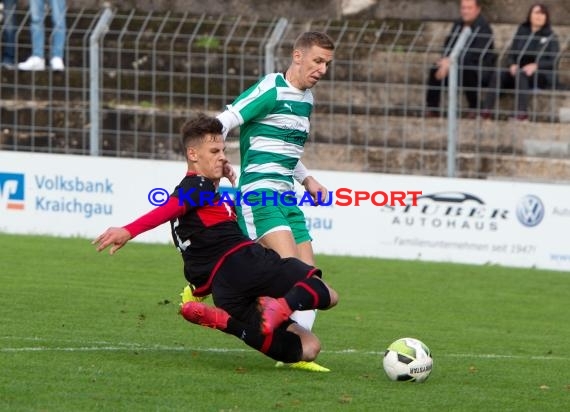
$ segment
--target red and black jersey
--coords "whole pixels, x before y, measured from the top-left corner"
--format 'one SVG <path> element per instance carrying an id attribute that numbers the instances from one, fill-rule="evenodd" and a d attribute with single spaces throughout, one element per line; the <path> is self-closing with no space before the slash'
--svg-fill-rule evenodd
<path id="1" fill-rule="evenodd" d="M 171 195 L 171 198 L 175 198 L 186 207 L 186 213 L 170 221 L 172 230 L 173 241 L 182 254 L 185 264 L 185 276 L 196 288 L 194 293 L 198 295 L 201 288 L 222 258 L 245 241 L 251 242 L 249 238 L 243 234 L 237 223 L 237 218 L 233 206 L 224 201 L 220 201 L 220 196 L 211 180 L 199 175 L 189 174 L 184 178 Z"/>
<path id="2" fill-rule="evenodd" d="M 157 208 L 126 226 L 132 237 L 166 222 L 170 221 L 173 240 L 176 246 L 181 253 L 184 261 L 184 272 L 186 279 L 196 287 L 194 294 L 200 296 L 210 293 L 210 286 L 214 273 L 227 256 L 242 247 L 254 243 L 242 233 L 238 225 L 234 208 L 226 201 L 221 201 L 212 180 L 189 172 L 172 193 L 167 203 Z"/>

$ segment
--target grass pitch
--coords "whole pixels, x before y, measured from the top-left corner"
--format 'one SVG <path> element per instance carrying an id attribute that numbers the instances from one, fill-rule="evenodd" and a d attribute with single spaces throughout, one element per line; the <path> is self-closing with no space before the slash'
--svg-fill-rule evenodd
<path id="1" fill-rule="evenodd" d="M 96 253 L 89 240 L 7 235 L 0 235 L 0 410 L 13 411 L 353 411 L 567 411 L 570 404 L 570 273 L 476 266 L 318 256 L 317 260 L 328 282 L 339 291 L 340 303 L 334 310 L 319 312 L 315 329 L 324 346 L 318 362 L 332 369 L 327 375 L 273 367 L 275 363 L 227 334 L 186 323 L 178 313 L 178 296 L 184 284 L 181 258 L 173 246 L 131 243 L 114 255 Z M 434 355 L 434 371 L 424 384 L 389 382 L 380 367 L 383 350 L 396 338 L 413 336 L 427 343 Z"/>

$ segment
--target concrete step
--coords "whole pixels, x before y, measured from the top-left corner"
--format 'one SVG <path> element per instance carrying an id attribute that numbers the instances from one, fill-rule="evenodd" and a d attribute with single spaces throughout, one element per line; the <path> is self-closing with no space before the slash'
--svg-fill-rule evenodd
<path id="1" fill-rule="evenodd" d="M 327 114 L 316 114 L 313 119 L 313 137 L 306 147 L 306 164 L 312 168 L 335 170 L 434 175 L 445 175 L 447 168 L 447 123 L 442 119 L 428 119 L 405 117 Z M 570 181 L 570 126 L 561 124 L 468 120 L 461 120 L 458 125 L 457 153 L 459 177 L 485 178 L 491 176 L 498 178 L 561 181 Z M 73 112 L 78 116 L 64 116 L 69 107 L 52 103 L 39 107 L 1 108 L 4 128 L 0 137 L 0 149 L 81 154 L 89 154 L 89 132 L 85 117 L 87 107 L 76 107 Z M 105 113 L 101 136 L 101 155 L 112 156 L 181 160 L 177 130 L 186 117 L 183 112 L 161 112 L 146 108 L 116 108 Z M 234 161 L 239 158 L 236 137 L 230 136 L 228 142 L 228 154 Z M 35 120 L 22 122 L 15 128 L 5 127 L 5 116 Z M 40 126 L 38 122 L 49 123 L 51 119 L 50 126 Z"/>
<path id="2" fill-rule="evenodd" d="M 309 169 L 336 170 L 359 172 L 379 172 L 383 173 L 446 176 L 447 172 L 447 152 L 440 150 L 412 149 L 379 147 L 364 149 L 360 147 L 319 143 L 311 143 L 306 148 L 303 162 Z M 491 176 L 495 179 L 560 182 L 570 182 L 570 159 L 558 159 L 536 158 L 500 154 L 470 153 L 458 152 L 457 157 L 456 177 L 485 179 Z"/>
<path id="3" fill-rule="evenodd" d="M 404 83 L 379 83 L 345 82 L 322 80 L 313 90 L 315 96 L 316 110 L 322 112 L 354 114 L 384 114 L 422 116 L 424 112 L 426 89 L 424 85 L 412 85 Z M 546 121 L 559 121 L 561 108 L 570 107 L 570 91 L 552 90 L 535 90 L 530 100 L 529 110 L 535 120 Z M 503 118 L 509 117 L 516 108 L 514 90 L 505 90 L 498 102 L 497 113 Z M 447 109 L 447 97 L 448 89 L 443 89 L 441 108 Z M 460 108 L 467 108 L 467 103 L 463 95 L 458 103 L 460 103 Z"/>
<path id="4" fill-rule="evenodd" d="M 338 81 L 349 81 L 393 83 L 426 84 L 429 71 L 432 66 L 441 56 L 440 52 L 415 50 L 410 52 L 401 52 L 374 51 L 368 59 L 352 60 L 351 73 L 347 73 L 349 69 L 342 67 L 334 67 L 327 78 L 333 78 Z M 565 85 L 570 85 L 570 50 L 561 55 L 558 64 L 558 76 L 561 83 Z M 334 65 L 338 66 L 340 63 L 335 61 Z M 499 56 L 503 56 L 502 52 Z"/>
<path id="5" fill-rule="evenodd" d="M 507 155 L 494 155 L 486 154 L 478 155 L 467 153 L 457 153 L 457 172 L 455 177 L 464 178 L 486 178 L 490 176 L 511 180 L 554 181 L 570 182 L 570 161 L 566 159 L 551 159 L 522 157 L 515 157 Z M 445 176 L 447 167 L 447 155 L 438 151 L 411 150 L 401 151 L 391 150 L 380 148 L 375 148 L 368 152 L 368 171 L 389 173 L 426 174 Z"/>
<path id="6" fill-rule="evenodd" d="M 431 119 L 397 116 L 378 116 L 331 114 L 318 114 L 313 117 L 312 127 L 314 142 L 369 147 L 380 147 L 424 150 L 447 150 L 448 123 L 446 119 Z M 540 156 L 556 158 L 567 157 L 570 143 L 570 124 L 533 122 L 460 119 L 457 125 L 457 150 L 466 153 L 486 153 Z"/>
<path id="7" fill-rule="evenodd" d="M 136 53 L 123 49 L 120 54 L 115 51 L 105 51 L 104 56 L 105 66 L 101 73 L 101 85 L 106 98 L 115 98 L 119 90 L 134 93 L 162 95 L 168 93 L 174 94 L 174 100 L 178 100 L 188 91 L 195 95 L 203 94 L 220 95 L 229 98 L 236 96 L 240 91 L 258 80 L 260 71 L 259 58 L 241 62 L 239 57 L 207 56 L 195 53 L 190 64 L 187 54 L 182 55 L 160 54 L 153 52 L 140 51 Z M 440 54 L 419 52 L 403 53 L 375 52 L 371 59 L 352 60 L 348 62 L 335 62 L 331 70 L 315 89 L 319 89 L 324 82 L 337 83 L 339 88 L 353 85 L 362 87 L 370 84 L 372 88 L 380 86 L 389 87 L 396 85 L 422 86 L 426 84 L 429 69 Z M 73 98 L 89 87 L 89 75 L 87 62 L 82 61 L 84 53 L 69 56 L 66 73 L 53 73 L 49 71 L 32 73 L 4 70 L 0 70 L 2 82 L 0 91 L 2 98 L 12 99 L 17 94 L 33 97 L 43 98 L 51 86 L 67 91 Z M 570 51 L 560 62 L 559 78 L 563 84 L 570 85 Z M 180 96 L 175 96 L 180 88 Z"/>
<path id="8" fill-rule="evenodd" d="M 117 104 L 122 103 L 170 107 L 204 104 L 214 109 L 221 109 L 243 90 L 255 82 L 259 78 L 255 77 L 248 78 L 226 77 L 221 74 L 198 72 L 179 74 L 174 73 L 128 70 L 118 71 L 114 68 L 102 71 L 100 86 L 102 103 Z M 75 66 L 67 68 L 65 72 L 53 72 L 48 70 L 41 72 L 24 72 L 0 69 L 0 100 L 35 101 L 57 101 L 80 102 L 89 100 L 89 73 L 87 69 Z"/>
<path id="9" fill-rule="evenodd" d="M 312 118 L 312 140 L 318 143 L 341 144 L 357 147 L 379 147 L 403 149 L 447 150 L 448 123 L 446 118 L 427 119 L 422 117 L 367 114 L 352 114 L 315 112 Z M 70 104 L 63 102 L 14 102 L 0 101 L 0 117 L 3 127 L 2 146 L 9 149 L 29 146 L 33 144 L 42 147 L 65 149 L 88 152 L 89 133 L 88 106 L 82 103 Z M 174 110 L 160 110 L 156 108 L 125 106 L 104 107 L 100 131 L 103 151 L 129 156 L 138 151 L 141 156 L 165 158 L 179 151 L 178 130 L 189 114 L 184 109 Z M 570 124 L 470 119 L 459 119 L 457 126 L 457 149 L 465 153 L 497 153 L 553 157 L 563 157 L 568 155 L 568 151 L 562 149 L 570 144 Z"/>

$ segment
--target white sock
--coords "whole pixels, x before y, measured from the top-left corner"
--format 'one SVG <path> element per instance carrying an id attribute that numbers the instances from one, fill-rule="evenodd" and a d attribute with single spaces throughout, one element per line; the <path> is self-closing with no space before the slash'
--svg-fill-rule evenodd
<path id="1" fill-rule="evenodd" d="M 290 318 L 295 321 L 301 326 L 309 331 L 312 330 L 316 317 L 317 310 L 306 310 L 302 311 L 297 311 L 293 312 Z"/>

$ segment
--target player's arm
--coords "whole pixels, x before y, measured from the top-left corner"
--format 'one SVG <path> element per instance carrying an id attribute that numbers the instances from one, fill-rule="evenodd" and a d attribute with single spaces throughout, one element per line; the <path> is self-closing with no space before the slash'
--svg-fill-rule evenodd
<path id="1" fill-rule="evenodd" d="M 276 88 L 272 86 L 272 81 L 266 77 L 255 84 L 241 94 L 232 104 L 228 105 L 224 111 L 216 116 L 223 126 L 222 133 L 225 141 L 229 132 L 238 127 L 255 119 L 261 119 L 271 112 L 276 103 L 277 95 Z M 224 171 L 223 176 L 227 178 L 234 187 L 235 185 L 236 175 L 229 160 L 224 166 Z"/>
<path id="2" fill-rule="evenodd" d="M 92 243 L 96 245 L 96 250 L 99 252 L 111 246 L 109 253 L 113 254 L 125 245 L 131 239 L 144 232 L 148 231 L 185 213 L 186 207 L 184 204 L 179 204 L 178 198 L 171 196 L 167 203 L 154 209 L 148 213 L 140 217 L 134 221 L 122 227 L 111 227 L 95 239 Z"/>
<path id="3" fill-rule="evenodd" d="M 246 90 L 239 96 L 235 100 L 232 104 L 226 106 L 225 110 L 217 116 L 223 125 L 223 135 L 225 140 L 229 131 L 238 127 L 255 119 L 260 119 L 266 116 L 272 110 L 276 103 L 277 97 L 277 91 L 274 85 L 274 77 L 265 77 Z"/>
<path id="4" fill-rule="evenodd" d="M 316 205 L 326 201 L 328 194 L 328 189 L 320 183 L 312 176 L 310 174 L 308 170 L 300 160 L 298 162 L 294 170 L 294 179 L 304 186 L 306 191 L 310 193 Z"/>
<path id="5" fill-rule="evenodd" d="M 219 119 L 223 126 L 223 135 L 225 141 L 229 132 L 234 129 L 238 127 L 242 124 L 242 119 L 234 112 L 228 108 L 228 109 L 217 115 L 218 121 Z"/>

